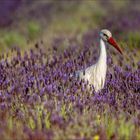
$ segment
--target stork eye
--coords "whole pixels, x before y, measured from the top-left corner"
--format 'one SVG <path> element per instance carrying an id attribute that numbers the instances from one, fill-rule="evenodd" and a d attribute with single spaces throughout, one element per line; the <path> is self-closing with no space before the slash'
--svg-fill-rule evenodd
<path id="1" fill-rule="evenodd" d="M 102 34 L 107 37 L 109 37 L 104 33 Z"/>
<path id="2" fill-rule="evenodd" d="M 103 34 L 106 38 L 107 39 L 108 39 L 108 35 L 104 33 Z"/>

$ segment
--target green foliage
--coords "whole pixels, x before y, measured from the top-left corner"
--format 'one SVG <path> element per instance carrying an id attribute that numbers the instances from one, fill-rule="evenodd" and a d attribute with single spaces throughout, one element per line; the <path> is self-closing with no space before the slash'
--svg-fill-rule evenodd
<path id="1" fill-rule="evenodd" d="M 66 107 L 66 105 L 64 103 L 61 108 L 61 113 L 60 111 L 61 116 L 65 119 L 67 118 Z"/>
<path id="2" fill-rule="evenodd" d="M 42 117 L 43 107 L 43 105 L 36 105 L 35 107 L 37 115 L 41 117 Z"/>
<path id="3" fill-rule="evenodd" d="M 46 116 L 45 117 L 45 123 L 46 129 L 49 129 L 51 127 L 50 116 L 50 112 L 47 112 Z"/>
<path id="4" fill-rule="evenodd" d="M 106 112 L 104 117 L 102 118 L 101 123 L 103 123 L 104 126 L 105 124 L 106 133 L 109 140 L 111 137 L 111 135 L 112 137 L 114 133 L 115 135 L 116 124 L 116 120 L 107 114 L 107 112 Z"/>
<path id="5" fill-rule="evenodd" d="M 29 119 L 28 124 L 30 128 L 34 130 L 36 126 L 35 123 L 34 119 L 31 117 L 29 117 Z"/>
<path id="6" fill-rule="evenodd" d="M 5 33 L 1 35 L 0 44 L 2 44 L 7 47 L 10 47 L 15 45 L 21 47 L 25 46 L 26 42 L 26 39 L 23 37 L 25 36 L 23 36 L 17 32 L 12 31 L 8 33 L 5 32 Z"/>
<path id="7" fill-rule="evenodd" d="M 119 123 L 120 121 L 120 124 L 118 128 L 118 133 L 120 137 L 120 139 L 127 139 L 131 138 L 132 134 L 134 130 L 134 125 L 131 121 L 127 121 L 126 122 L 125 117 L 121 117 Z"/>
<path id="8" fill-rule="evenodd" d="M 129 32 L 126 38 L 128 42 L 130 48 L 139 47 L 140 43 L 140 33 L 138 32 Z"/>
<path id="9" fill-rule="evenodd" d="M 107 135 L 108 139 L 112 139 L 110 138 L 114 135 L 116 135 L 121 139 L 126 139 L 126 140 L 130 138 L 131 138 L 132 134 L 134 130 L 134 125 L 132 121 L 131 120 L 127 121 L 126 122 L 126 117 L 124 116 L 119 116 L 118 121 L 115 117 L 111 117 L 110 115 L 110 117 L 106 114 L 104 118 L 100 121 L 104 124 L 103 125 L 105 124 L 105 128 Z"/>
<path id="10" fill-rule="evenodd" d="M 11 131 L 13 128 L 13 121 L 12 117 L 9 117 L 8 120 L 8 127 Z"/>
<path id="11" fill-rule="evenodd" d="M 32 22 L 34 21 L 30 22 L 29 22 L 27 27 L 27 31 L 29 39 L 32 40 L 36 39 L 40 34 L 41 33 L 41 29 L 40 25 L 36 22 Z"/>
<path id="12" fill-rule="evenodd" d="M 20 47 L 25 46 L 26 42 L 26 40 L 22 35 L 17 32 L 12 31 L 10 32 L 6 33 L 8 32 L 4 33 L 5 34 L 1 37 L 1 41 L 0 42 L 1 42 L 7 46 L 8 47 L 12 47 L 10 46 L 16 45 Z"/>
<path id="13" fill-rule="evenodd" d="M 43 111 L 43 105 L 36 105 L 35 108 L 36 115 L 37 121 L 37 127 L 40 131 L 42 128 L 42 117 L 43 113 L 42 115 Z"/>

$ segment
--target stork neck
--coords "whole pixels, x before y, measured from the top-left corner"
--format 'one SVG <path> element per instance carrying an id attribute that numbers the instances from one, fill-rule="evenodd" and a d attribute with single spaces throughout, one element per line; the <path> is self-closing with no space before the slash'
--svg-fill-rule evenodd
<path id="1" fill-rule="evenodd" d="M 100 55 L 98 61 L 98 63 L 102 63 L 106 64 L 107 60 L 107 56 L 106 51 L 105 43 L 101 38 L 100 41 Z"/>

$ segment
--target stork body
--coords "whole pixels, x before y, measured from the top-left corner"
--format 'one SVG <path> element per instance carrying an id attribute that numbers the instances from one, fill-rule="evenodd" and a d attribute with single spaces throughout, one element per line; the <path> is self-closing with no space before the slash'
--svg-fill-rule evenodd
<path id="1" fill-rule="evenodd" d="M 103 88 L 104 86 L 106 76 L 107 66 L 107 57 L 105 45 L 104 41 L 101 38 L 100 40 L 100 55 L 98 60 L 97 63 L 87 68 L 83 71 L 79 71 L 78 70 L 77 75 L 80 79 L 84 79 L 84 80 L 89 82 L 89 84 L 93 84 L 95 89 L 95 91 L 97 91 Z"/>
<path id="2" fill-rule="evenodd" d="M 114 46 L 121 54 L 122 52 L 115 41 L 113 40 L 112 35 L 108 30 L 104 29 L 102 31 L 101 29 L 100 38 L 100 55 L 98 60 L 97 63 L 89 67 L 84 70 L 78 71 L 76 73 L 76 77 L 81 78 L 79 79 L 84 79 L 84 80 L 89 82 L 89 84 L 93 85 L 96 92 L 100 90 L 104 87 L 105 79 L 106 79 L 107 65 L 107 56 L 105 42 L 107 42 Z"/>

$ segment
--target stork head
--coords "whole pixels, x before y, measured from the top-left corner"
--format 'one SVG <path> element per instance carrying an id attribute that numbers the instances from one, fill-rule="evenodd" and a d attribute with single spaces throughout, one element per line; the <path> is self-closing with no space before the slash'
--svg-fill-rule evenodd
<path id="1" fill-rule="evenodd" d="M 101 37 L 103 41 L 107 42 L 115 48 L 122 54 L 122 51 L 116 42 L 113 38 L 112 35 L 110 31 L 106 29 L 102 29 L 100 32 L 100 37 Z"/>

